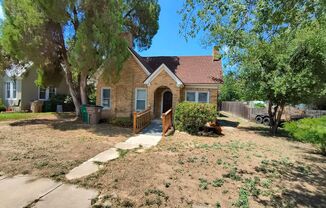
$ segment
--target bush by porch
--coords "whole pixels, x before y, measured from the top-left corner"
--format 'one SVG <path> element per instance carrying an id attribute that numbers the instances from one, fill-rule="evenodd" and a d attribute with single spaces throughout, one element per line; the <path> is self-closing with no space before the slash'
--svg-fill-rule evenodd
<path id="1" fill-rule="evenodd" d="M 178 104 L 175 111 L 174 122 L 175 128 L 180 131 L 184 131 L 193 134 L 197 134 L 201 127 L 202 127 L 208 122 L 214 121 L 216 120 L 217 112 L 216 105 L 212 104 L 204 103 L 199 103 L 183 102 Z"/>

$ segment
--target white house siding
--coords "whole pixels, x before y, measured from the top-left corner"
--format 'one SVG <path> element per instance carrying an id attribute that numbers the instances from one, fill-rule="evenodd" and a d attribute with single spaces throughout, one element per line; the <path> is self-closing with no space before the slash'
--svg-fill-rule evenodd
<path id="1" fill-rule="evenodd" d="M 21 83 L 22 83 L 20 78 L 16 78 L 16 97 L 15 99 L 11 98 L 6 99 L 6 83 L 8 82 L 12 82 L 14 81 L 13 78 L 9 77 L 6 74 L 3 78 L 2 85 L 2 99 L 4 103 L 7 107 L 10 106 L 17 104 L 18 104 L 18 101 L 21 100 Z"/>
<path id="2" fill-rule="evenodd" d="M 22 107 L 18 110 L 30 110 L 30 106 L 32 101 L 38 100 L 38 88 L 35 84 L 35 80 L 37 79 L 37 74 L 36 70 L 30 70 L 22 75 L 21 77 L 16 78 L 17 88 L 16 92 L 17 94 L 16 99 L 6 99 L 6 82 L 11 81 L 12 81 L 12 78 L 11 78 L 6 75 L 0 79 L 1 86 L 0 87 L 0 97 L 3 101 L 6 106 L 11 106 L 15 104 L 18 104 L 18 101 L 21 100 L 20 106 Z M 62 81 L 56 86 L 56 94 L 62 94 L 69 95 L 69 92 L 68 88 L 64 79 L 62 79 Z"/>

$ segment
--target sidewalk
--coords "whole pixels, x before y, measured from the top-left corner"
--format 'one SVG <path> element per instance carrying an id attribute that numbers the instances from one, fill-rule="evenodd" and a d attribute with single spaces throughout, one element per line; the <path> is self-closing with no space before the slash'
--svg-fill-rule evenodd
<path id="1" fill-rule="evenodd" d="M 124 142 L 116 144 L 114 148 L 111 148 L 91 158 L 80 165 L 71 170 L 66 176 L 67 180 L 72 180 L 84 177 L 89 175 L 98 171 L 101 167 L 100 163 L 105 163 L 118 158 L 119 156 L 119 149 L 126 150 L 146 148 L 150 148 L 157 145 L 160 141 L 162 137 L 162 126 L 159 120 L 155 120 L 139 134 L 130 138 Z"/>
<path id="2" fill-rule="evenodd" d="M 0 177 L 0 208 L 20 208 L 24 207 L 47 208 L 69 207 L 70 208 L 91 208 L 91 199 L 97 197 L 98 193 L 94 190 L 89 190 L 77 187 L 77 186 L 65 184 L 53 181 L 49 179 L 39 178 L 34 177 L 26 175 L 20 175 L 12 177 Z"/>

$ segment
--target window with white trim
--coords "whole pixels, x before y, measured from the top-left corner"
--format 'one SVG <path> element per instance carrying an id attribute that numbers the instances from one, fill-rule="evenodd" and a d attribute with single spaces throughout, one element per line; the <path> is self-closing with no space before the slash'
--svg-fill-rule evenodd
<path id="1" fill-rule="evenodd" d="M 111 108 L 111 89 L 109 88 L 102 88 L 101 97 L 101 104 L 103 108 L 107 109 Z"/>
<path id="2" fill-rule="evenodd" d="M 46 88 L 40 87 L 39 88 L 39 99 L 42 100 L 46 100 Z"/>
<path id="3" fill-rule="evenodd" d="M 144 111 L 146 109 L 147 93 L 146 89 L 138 88 L 136 89 L 135 100 L 135 110 L 138 111 Z"/>
<path id="4" fill-rule="evenodd" d="M 14 79 L 14 81 L 8 82 L 5 83 L 5 94 L 6 99 L 16 99 L 17 97 L 17 83 Z"/>
<path id="5" fill-rule="evenodd" d="M 204 103 L 208 103 L 209 101 L 209 94 L 208 92 L 194 91 L 190 91 L 186 92 L 186 101 L 191 102 Z"/>
<path id="6" fill-rule="evenodd" d="M 54 87 L 49 87 L 48 89 L 49 93 L 48 91 L 49 97 L 48 95 L 49 99 L 50 99 L 56 95 L 56 88 Z"/>
<path id="7" fill-rule="evenodd" d="M 12 98 L 15 99 L 17 98 L 17 85 L 16 81 L 13 81 L 12 84 Z"/>
<path id="8" fill-rule="evenodd" d="M 11 86 L 10 82 L 6 82 L 6 99 L 10 99 L 11 97 L 11 87 L 9 86 Z"/>
<path id="9" fill-rule="evenodd" d="M 43 87 L 39 87 L 38 90 L 38 99 L 41 100 L 48 100 L 55 96 L 56 94 L 56 88 L 54 87 L 49 87 L 45 88 Z"/>

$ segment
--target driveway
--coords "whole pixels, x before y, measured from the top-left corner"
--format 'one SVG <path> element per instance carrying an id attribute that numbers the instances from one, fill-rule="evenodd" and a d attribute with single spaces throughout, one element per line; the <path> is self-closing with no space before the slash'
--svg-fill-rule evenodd
<path id="1" fill-rule="evenodd" d="M 91 199 L 95 198 L 98 194 L 96 191 L 92 190 L 83 189 L 76 186 L 53 181 L 49 179 L 40 178 L 36 178 L 31 176 L 23 175 L 20 175 L 12 177 L 6 177 L 4 176 L 0 177 L 0 208 L 21 208 L 25 207 L 32 208 L 59 208 L 57 207 L 63 208 L 67 207 L 72 208 L 86 208 L 91 207 Z"/>

